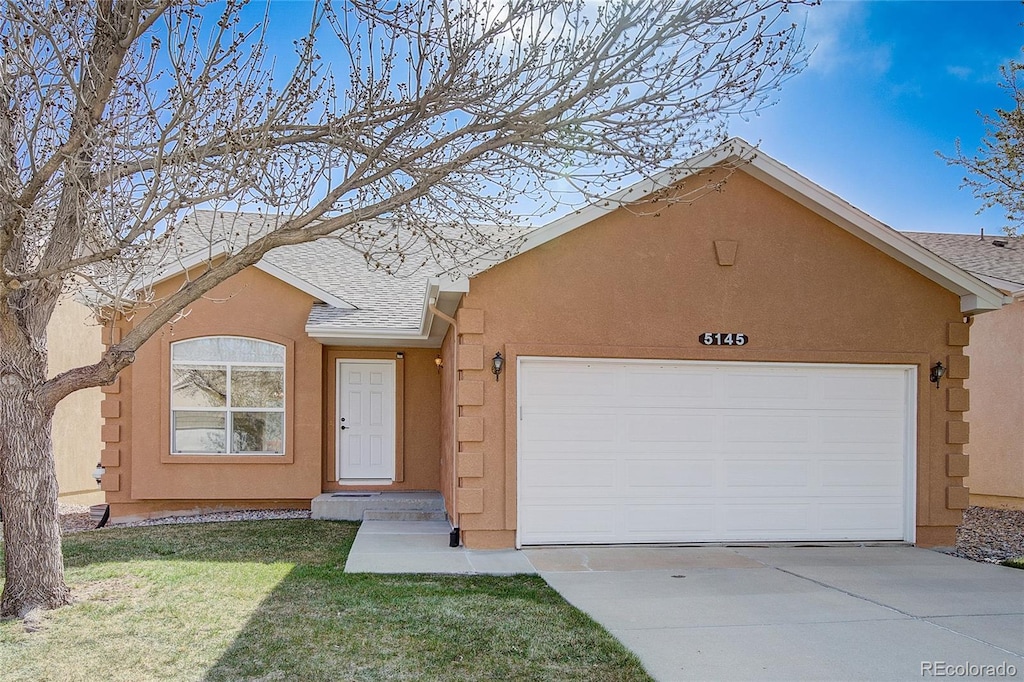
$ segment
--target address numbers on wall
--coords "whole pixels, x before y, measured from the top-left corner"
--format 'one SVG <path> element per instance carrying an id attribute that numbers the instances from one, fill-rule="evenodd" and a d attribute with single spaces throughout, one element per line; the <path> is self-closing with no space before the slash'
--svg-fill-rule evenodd
<path id="1" fill-rule="evenodd" d="M 703 345 L 712 346 L 741 346 L 746 345 L 749 341 L 749 337 L 743 333 L 706 332 L 699 335 L 699 342 Z"/>

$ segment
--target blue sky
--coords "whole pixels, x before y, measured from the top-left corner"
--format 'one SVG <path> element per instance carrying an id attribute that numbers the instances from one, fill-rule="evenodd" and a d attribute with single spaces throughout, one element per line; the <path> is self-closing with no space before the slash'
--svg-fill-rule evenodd
<path id="1" fill-rule="evenodd" d="M 935 155 L 937 150 L 952 155 L 957 137 L 969 153 L 979 146 L 985 129 L 977 113 L 1011 105 L 1009 97 L 999 88 L 999 66 L 1012 58 L 1022 58 L 1024 6 L 1018 1 L 826 0 L 819 7 L 794 7 L 792 19 L 806 25 L 805 42 L 813 51 L 806 69 L 786 83 L 776 95 L 777 103 L 749 121 L 734 120 L 730 133 L 759 144 L 763 151 L 897 230 L 976 233 L 983 227 L 988 234 L 1001 234 L 1005 216 L 994 208 L 977 215 L 980 204 L 967 189 L 959 189 L 964 172 Z M 272 32 L 299 33 L 309 24 L 308 2 L 272 2 Z M 261 2 L 245 9 L 256 22 L 264 10 Z"/>
<path id="2" fill-rule="evenodd" d="M 961 190 L 962 168 L 948 166 L 935 152 L 953 153 L 957 137 L 969 152 L 977 148 L 985 131 L 977 111 L 992 113 L 996 107 L 1010 107 L 1010 99 L 998 86 L 998 66 L 1012 58 L 1022 58 L 1024 7 L 1020 2 L 953 2 L 824 0 L 823 5 L 806 10 L 806 43 L 816 47 L 805 70 L 782 87 L 776 104 L 748 123 L 736 121 L 730 132 L 759 144 L 766 153 L 892 227 L 901 230 L 976 233 L 983 227 L 988 234 L 1001 233 L 1004 215 L 993 209 L 976 216 L 979 203 L 967 189 Z"/>

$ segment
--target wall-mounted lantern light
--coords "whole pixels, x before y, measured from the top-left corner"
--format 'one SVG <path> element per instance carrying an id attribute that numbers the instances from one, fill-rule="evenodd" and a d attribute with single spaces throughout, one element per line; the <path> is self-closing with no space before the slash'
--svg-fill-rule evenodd
<path id="1" fill-rule="evenodd" d="M 106 470 L 101 463 L 97 463 L 96 467 L 92 474 L 93 477 L 96 481 L 97 485 L 101 485 L 102 481 L 102 478 L 106 472 Z"/>
<path id="2" fill-rule="evenodd" d="M 495 376 L 497 381 L 499 380 L 499 376 L 503 368 L 504 360 L 500 352 L 497 352 L 492 359 L 492 372 Z"/>
<path id="3" fill-rule="evenodd" d="M 941 362 L 938 362 L 931 368 L 929 380 L 936 384 L 936 388 L 939 389 L 940 381 L 946 372 L 946 369 Z"/>
<path id="4" fill-rule="evenodd" d="M 434 361 L 439 374 L 444 365 L 441 355 L 437 355 Z"/>

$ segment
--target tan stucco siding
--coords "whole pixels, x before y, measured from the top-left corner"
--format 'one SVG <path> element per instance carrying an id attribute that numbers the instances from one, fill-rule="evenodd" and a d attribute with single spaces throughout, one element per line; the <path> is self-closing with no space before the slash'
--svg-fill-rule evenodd
<path id="1" fill-rule="evenodd" d="M 120 403 L 120 408 L 109 412 L 120 416 L 106 419 L 107 451 L 118 451 L 119 466 L 108 468 L 108 498 L 116 517 L 169 508 L 165 500 L 179 500 L 182 508 L 218 505 L 227 500 L 308 500 L 320 492 L 322 449 L 322 346 L 305 335 L 304 328 L 313 298 L 252 267 L 212 290 L 207 296 L 189 307 L 182 318 L 166 326 L 137 352 L 135 363 L 123 373 L 108 398 Z M 169 394 L 171 342 L 209 335 L 243 336 L 285 344 L 286 348 L 285 456 L 178 456 L 170 455 Z M 157 288 L 157 296 L 166 295 L 181 283 L 171 280 Z M 129 323 L 120 322 L 125 332 Z"/>
<path id="2" fill-rule="evenodd" d="M 435 362 L 436 349 L 371 349 L 326 347 L 308 337 L 304 329 L 313 299 L 308 295 L 253 267 L 215 288 L 211 293 L 188 308 L 185 315 L 148 341 L 113 386 L 107 388 L 104 458 L 108 471 L 103 483 L 115 518 L 219 508 L 302 506 L 322 491 L 342 489 L 334 478 L 334 437 L 335 361 L 339 358 L 395 358 L 397 373 L 396 418 L 396 482 L 389 486 L 365 486 L 374 490 L 437 490 L 439 485 L 439 429 L 440 378 Z M 170 454 L 170 345 L 177 340 L 216 335 L 243 336 L 280 343 L 286 347 L 286 447 L 284 456 L 186 456 Z M 123 319 L 113 333 L 114 343 L 131 327 Z M 162 285 L 156 293 L 163 296 L 181 284 L 175 280 Z"/>
<path id="3" fill-rule="evenodd" d="M 475 277 L 459 311 L 463 346 L 485 360 L 478 371 L 463 371 L 463 379 L 483 381 L 483 404 L 463 406 L 459 427 L 460 452 L 468 448 L 482 457 L 481 477 L 461 477 L 458 497 L 467 546 L 504 546 L 513 542 L 516 519 L 516 358 L 525 355 L 722 360 L 907 364 L 918 366 L 917 540 L 923 545 L 949 542 L 959 520 L 960 504 L 960 479 L 946 475 L 945 456 L 962 451 L 959 421 L 961 413 L 947 411 L 947 388 L 959 388 L 963 382 L 951 376 L 938 391 L 928 380 L 929 366 L 961 354 L 962 340 L 949 337 L 963 332 L 958 297 L 744 173 L 738 171 L 721 191 L 691 204 L 642 206 L 616 211 Z M 701 347 L 697 335 L 706 332 L 744 332 L 751 340 L 744 348 Z M 714 241 L 736 241 L 735 264 L 720 265 Z M 506 357 L 506 370 L 498 382 L 490 373 L 490 359 L 498 350 Z"/>
<path id="4" fill-rule="evenodd" d="M 1024 355 L 1019 350 L 1024 333 L 1024 302 L 1018 301 L 998 311 L 979 316 L 974 319 L 971 329 L 971 344 L 967 350 L 970 357 L 970 378 L 967 383 L 971 392 L 971 408 L 967 415 L 971 422 L 970 467 L 969 485 L 972 503 L 988 506 L 1024 509 L 1024 421 L 1020 418 L 1024 412 Z"/>
<path id="5" fill-rule="evenodd" d="M 92 476 L 101 451 L 101 422 L 99 415 L 102 396 L 99 387 L 74 392 L 59 403 L 54 414 L 52 435 L 60 497 L 62 502 L 74 504 L 95 504 L 103 501 L 103 495 Z M 50 377 L 69 369 L 98 362 L 103 351 L 98 324 L 89 308 L 67 297 L 59 301 L 47 328 L 49 372 Z"/>

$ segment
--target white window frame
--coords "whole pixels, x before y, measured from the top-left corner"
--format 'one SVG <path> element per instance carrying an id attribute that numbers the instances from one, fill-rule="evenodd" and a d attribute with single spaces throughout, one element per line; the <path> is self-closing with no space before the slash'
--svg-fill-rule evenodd
<path id="1" fill-rule="evenodd" d="M 282 457 L 286 455 L 287 418 L 287 347 L 283 344 L 258 338 L 230 335 L 212 335 L 184 339 L 171 343 L 169 368 L 170 378 L 170 391 L 168 398 L 170 435 L 170 454 L 176 456 L 211 456 L 215 457 L 250 456 Z M 175 409 L 173 405 L 174 375 L 175 368 L 184 366 L 224 367 L 226 371 L 226 394 L 224 407 L 192 407 Z M 248 362 L 199 360 L 174 361 L 174 346 L 207 339 L 238 339 L 271 345 L 280 348 L 282 352 L 282 362 Z M 280 369 L 282 378 L 282 407 L 231 407 L 231 374 L 234 367 L 263 367 Z M 221 413 L 225 415 L 225 452 L 180 452 L 176 451 L 175 426 L 175 411 L 182 412 L 202 412 Z M 280 452 L 241 451 L 232 451 L 232 416 L 234 412 L 257 413 L 281 413 L 281 445 Z"/>

